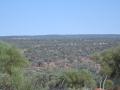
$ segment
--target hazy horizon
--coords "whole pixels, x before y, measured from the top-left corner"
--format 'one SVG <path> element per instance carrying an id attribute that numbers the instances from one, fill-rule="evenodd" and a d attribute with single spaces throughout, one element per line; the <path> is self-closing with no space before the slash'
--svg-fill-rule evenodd
<path id="1" fill-rule="evenodd" d="M 0 3 L 0 36 L 15 36 L 42 35 L 64 35 L 93 34 L 120 34 L 120 1 L 118 0 L 70 0 L 22 0 L 16 0 L 18 1 L 12 0 L 1 0 Z"/>
<path id="2" fill-rule="evenodd" d="M 5 37 L 9 36 L 7 37 L 11 36 L 9 37 L 14 36 L 12 37 L 17 36 L 15 37 L 19 36 L 17 37 L 22 36 L 78 36 L 82 35 L 83 36 L 88 36 L 86 35 L 90 36 L 88 35 L 92 36 L 97 35 L 103 36 L 101 35 L 110 36 L 111 35 L 116 36 L 120 35 L 120 34 L 43 34 L 39 35 L 41 34 L 37 35 L 38 34 L 34 35 L 0 35 L 0 37 Z"/>

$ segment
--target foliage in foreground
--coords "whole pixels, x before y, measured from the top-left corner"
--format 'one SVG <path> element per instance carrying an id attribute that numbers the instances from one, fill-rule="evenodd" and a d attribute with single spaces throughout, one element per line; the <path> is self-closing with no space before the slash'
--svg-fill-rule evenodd
<path id="1" fill-rule="evenodd" d="M 1 80 L 0 85 L 0 89 L 5 90 L 21 90 L 23 81 L 23 72 L 22 72 L 27 63 L 27 59 L 26 61 L 25 59 L 21 54 L 16 48 L 3 43 L 0 43 L 0 82 Z"/>
<path id="2" fill-rule="evenodd" d="M 101 65 L 101 70 L 99 74 L 93 73 L 85 69 L 74 69 L 51 71 L 47 71 L 41 72 L 33 71 L 32 74 L 28 75 L 28 74 L 30 74 L 25 71 L 25 67 L 28 63 L 27 61 L 15 47 L 10 46 L 6 44 L 0 43 L 0 89 L 3 90 L 95 90 L 93 89 L 97 87 L 96 85 L 103 85 L 103 88 L 107 88 L 105 89 L 112 88 L 114 85 L 114 83 L 119 84 L 117 81 L 118 79 L 119 82 L 120 76 L 119 69 L 120 71 L 120 50 L 119 48 L 110 50 L 111 51 L 106 51 L 96 56 L 97 62 L 99 62 Z M 117 80 L 115 79 L 117 78 Z"/>

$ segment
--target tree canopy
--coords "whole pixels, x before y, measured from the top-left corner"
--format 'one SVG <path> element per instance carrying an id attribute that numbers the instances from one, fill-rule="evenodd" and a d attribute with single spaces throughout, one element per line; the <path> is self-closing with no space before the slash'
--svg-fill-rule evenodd
<path id="1" fill-rule="evenodd" d="M 101 53 L 100 52 L 98 56 L 97 54 L 96 61 L 101 64 L 101 74 L 104 75 L 108 75 L 109 77 L 109 78 L 118 83 L 118 82 L 120 79 L 120 47 L 115 47 L 117 48 L 112 48 L 108 50 L 104 51 Z"/>
<path id="2" fill-rule="evenodd" d="M 8 82 L 10 82 L 8 86 L 8 83 L 7 86 L 4 86 L 8 88 L 4 90 L 13 90 L 15 89 L 13 88 L 17 88 L 17 90 L 19 90 L 18 87 L 19 89 L 21 82 L 22 84 L 22 70 L 25 66 L 27 64 L 27 60 L 25 60 L 25 57 L 21 55 L 20 51 L 14 47 L 4 43 L 0 43 L 0 74 L 1 78 L 0 76 L 1 82 L 3 79 L 3 82 L 5 78 L 9 78 L 5 81 L 3 85 L 7 85 L 5 83 Z M 5 89 L 1 89 L 3 90 Z M 3 76 L 5 77 L 2 77 Z"/>

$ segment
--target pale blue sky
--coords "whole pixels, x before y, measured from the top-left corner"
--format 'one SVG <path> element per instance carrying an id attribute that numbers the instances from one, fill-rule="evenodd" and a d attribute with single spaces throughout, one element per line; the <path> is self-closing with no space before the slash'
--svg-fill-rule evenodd
<path id="1" fill-rule="evenodd" d="M 120 34 L 120 0 L 0 0 L 0 36 L 7 35 L 35 35 L 54 34 Z"/>

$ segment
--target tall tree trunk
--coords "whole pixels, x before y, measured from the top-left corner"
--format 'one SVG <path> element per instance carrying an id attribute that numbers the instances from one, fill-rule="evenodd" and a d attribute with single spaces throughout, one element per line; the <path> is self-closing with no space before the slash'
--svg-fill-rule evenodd
<path id="1" fill-rule="evenodd" d="M 102 78 L 100 81 L 100 88 L 99 86 L 100 90 L 101 90 L 102 86 Z"/>
<path id="2" fill-rule="evenodd" d="M 105 90 L 105 85 L 107 78 L 107 74 L 103 82 L 103 90 Z"/>

